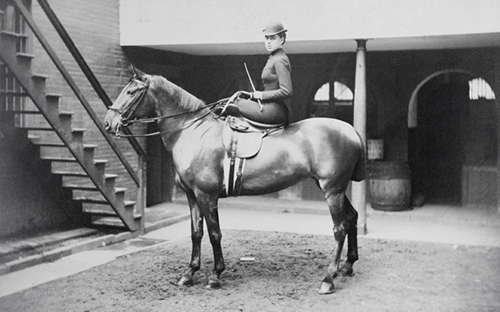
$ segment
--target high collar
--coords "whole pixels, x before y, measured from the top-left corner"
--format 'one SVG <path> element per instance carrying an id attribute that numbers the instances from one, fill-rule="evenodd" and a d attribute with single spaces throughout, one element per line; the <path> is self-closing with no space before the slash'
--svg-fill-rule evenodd
<path id="1" fill-rule="evenodd" d="M 281 53 L 285 53 L 284 52 L 282 48 L 278 48 L 278 49 L 270 53 L 270 57 L 271 56 Z"/>

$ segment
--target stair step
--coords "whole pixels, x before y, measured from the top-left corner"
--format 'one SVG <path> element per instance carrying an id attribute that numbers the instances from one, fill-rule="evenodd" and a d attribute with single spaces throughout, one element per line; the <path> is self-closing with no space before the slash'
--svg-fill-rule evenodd
<path id="1" fill-rule="evenodd" d="M 68 184 L 64 184 L 63 187 L 66 188 L 78 190 L 93 191 L 98 191 L 98 189 L 95 185 L 91 185 L 85 184 L 87 185 L 78 184 L 66 183 Z"/>
<path id="2" fill-rule="evenodd" d="M 19 128 L 29 130 L 36 131 L 56 131 L 52 128 L 41 127 L 33 126 L 24 126 Z"/>
<path id="3" fill-rule="evenodd" d="M 76 113 L 69 111 L 61 111 L 63 112 L 59 112 L 59 116 L 64 117 L 71 117 Z"/>
<path id="4" fill-rule="evenodd" d="M 16 56 L 22 58 L 34 59 L 36 55 L 27 53 L 22 52 L 18 52 L 17 51 Z"/>
<path id="5" fill-rule="evenodd" d="M 103 205 L 110 204 L 106 200 L 98 198 L 97 198 L 79 197 L 73 197 L 73 200 L 78 201 L 83 203 L 94 204 L 105 204 Z"/>
<path id="6" fill-rule="evenodd" d="M 34 141 L 33 144 L 38 146 L 55 147 L 66 147 L 66 145 L 62 142 L 50 142 L 38 141 Z"/>
<path id="7" fill-rule="evenodd" d="M 17 38 L 25 37 L 26 38 L 29 36 L 26 34 L 20 34 L 18 33 L 5 30 L 1 30 L 3 31 L 0 31 L 0 34 L 3 35 L 9 36 Z"/>
<path id="8" fill-rule="evenodd" d="M 117 227 L 121 227 L 125 228 L 125 226 L 121 220 L 117 217 L 102 217 L 92 221 L 93 226 L 94 225 L 100 226 Z"/>
<path id="9" fill-rule="evenodd" d="M 94 221 L 93 219 L 92 224 L 102 226 L 122 227 L 124 227 L 124 225 L 122 221 L 117 217 L 109 216 L 105 217 L 97 217 Z M 134 214 L 134 219 L 139 219 L 143 216 L 139 214 Z"/>
<path id="10" fill-rule="evenodd" d="M 33 109 L 27 110 L 18 109 L 15 109 L 11 110 L 3 110 L 2 113 L 19 114 L 34 114 L 38 115 L 43 113 L 42 112 L 38 110 Z"/>
<path id="11" fill-rule="evenodd" d="M 46 98 L 54 98 L 58 99 L 62 97 L 62 94 L 54 93 L 47 93 L 46 96 Z"/>
<path id="12" fill-rule="evenodd" d="M 99 198 L 81 197 L 74 197 L 73 200 L 78 201 L 83 203 L 94 204 L 100 204 L 107 205 L 110 203 L 104 199 Z M 135 201 L 129 201 L 125 200 L 124 202 L 124 206 L 126 207 L 130 207 L 135 205 Z"/>
<path id="13" fill-rule="evenodd" d="M 87 173 L 83 172 L 79 172 L 60 170 L 54 170 L 53 169 L 52 174 L 65 176 L 78 177 L 88 177 Z"/>
<path id="14" fill-rule="evenodd" d="M 98 147 L 98 145 L 96 144 L 83 144 L 83 148 L 86 149 L 94 149 Z"/>
<path id="15" fill-rule="evenodd" d="M 40 158 L 43 160 L 49 161 L 64 162 L 77 162 L 77 161 L 74 157 L 70 157 L 54 156 L 44 156 Z"/>
<path id="16" fill-rule="evenodd" d="M 78 162 L 78 160 L 77 159 L 73 157 L 55 156 L 42 156 L 41 158 L 42 160 L 60 162 Z M 108 160 L 102 159 L 94 159 L 94 164 L 99 165 L 108 163 Z"/>
<path id="17" fill-rule="evenodd" d="M 65 188 L 67 188 L 75 190 L 90 191 L 99 191 L 97 187 L 95 185 L 91 184 L 81 184 L 67 183 L 62 186 Z M 127 192 L 127 188 L 117 187 L 114 188 L 115 193 Z"/>
<path id="18" fill-rule="evenodd" d="M 89 209 L 85 209 L 86 208 L 82 209 L 83 214 L 84 213 L 101 216 L 117 216 L 117 215 L 112 209 L 106 210 L 108 209 L 94 209 L 96 208 Z"/>
<path id="19" fill-rule="evenodd" d="M 33 73 L 32 76 L 32 78 L 37 79 L 48 79 L 49 77 L 48 75 L 44 74 Z"/>
<path id="20" fill-rule="evenodd" d="M 51 147 L 55 147 L 66 148 L 67 146 L 62 142 L 56 142 L 40 141 L 39 142 L 38 137 L 34 136 L 29 138 L 35 141 L 31 142 L 35 145 L 40 146 Z M 83 144 L 83 148 L 86 149 L 94 149 L 98 147 L 98 145 L 94 144 Z"/>

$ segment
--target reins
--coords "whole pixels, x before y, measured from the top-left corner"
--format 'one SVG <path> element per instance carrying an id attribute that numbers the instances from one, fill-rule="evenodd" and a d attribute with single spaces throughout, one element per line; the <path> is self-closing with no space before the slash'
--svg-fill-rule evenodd
<path id="1" fill-rule="evenodd" d="M 160 116 L 155 117 L 147 118 L 132 120 L 125 120 L 126 122 L 127 123 L 123 126 L 127 126 L 136 123 L 151 123 L 155 122 L 159 120 L 171 118 L 189 114 L 198 112 L 206 108 L 210 108 L 209 114 L 213 109 L 214 107 L 227 100 L 229 98 L 225 98 L 211 103 L 203 106 L 193 111 L 189 111 L 181 112 L 176 114 Z"/>
<path id="2" fill-rule="evenodd" d="M 134 81 L 140 84 L 140 86 L 132 90 L 126 90 L 130 95 L 138 91 L 141 93 L 134 97 L 130 103 L 125 109 L 121 110 L 112 106 L 109 109 L 117 112 L 122 118 L 120 125 L 120 127 L 127 127 L 135 123 L 140 124 L 144 124 L 156 122 L 160 120 L 167 119 L 189 114 L 196 113 L 204 109 L 209 108 L 208 112 L 192 120 L 180 127 L 163 131 L 157 131 L 152 133 L 140 134 L 124 134 L 119 131 L 115 133 L 116 136 L 125 138 L 130 137 L 149 137 L 183 130 L 191 126 L 198 121 L 204 118 L 215 110 L 216 107 L 223 102 L 228 100 L 228 98 L 221 99 L 217 101 L 203 106 L 195 110 L 182 112 L 176 114 L 131 120 L 128 119 L 134 112 L 142 101 L 149 87 L 149 81 L 145 82 L 140 80 L 134 75 L 130 80 L 129 84 Z"/>
<path id="3" fill-rule="evenodd" d="M 134 134 L 128 135 L 117 132 L 115 136 L 124 138 L 129 137 L 150 137 L 158 135 L 180 131 L 188 128 L 194 124 L 198 121 L 204 118 L 214 111 L 215 107 L 227 99 L 222 99 L 215 102 L 206 105 L 194 111 L 183 112 L 181 113 L 150 118 L 141 119 L 129 121 L 125 124 L 120 125 L 127 128 L 129 124 L 138 123 L 151 123 L 162 119 L 166 119 L 179 116 L 197 112 L 210 107 L 209 111 L 198 117 L 192 120 L 180 127 L 163 131 L 158 131 L 150 133 L 142 134 Z"/>

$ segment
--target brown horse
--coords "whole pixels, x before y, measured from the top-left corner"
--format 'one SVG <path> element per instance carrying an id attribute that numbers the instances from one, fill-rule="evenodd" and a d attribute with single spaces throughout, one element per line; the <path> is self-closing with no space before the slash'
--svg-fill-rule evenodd
<path id="1" fill-rule="evenodd" d="M 192 256 L 189 267 L 178 281 L 178 285 L 193 285 L 193 274 L 200 269 L 200 252 L 203 233 L 203 220 L 205 219 L 214 255 L 214 269 L 208 280 L 208 288 L 220 288 L 220 276 L 225 267 L 221 245 L 221 232 L 219 224 L 218 199 L 224 197 L 223 160 L 226 152 L 221 139 L 224 122 L 212 114 L 214 105 L 208 105 L 161 76 L 148 75 L 132 67 L 133 77 L 110 108 L 105 118 L 105 126 L 108 132 L 120 135 L 121 128 L 135 121 L 157 121 L 166 149 L 172 153 L 177 182 L 186 193 L 191 215 Z M 351 275 L 353 263 L 358 260 L 357 243 L 357 213 L 344 193 L 350 180 L 359 181 L 365 179 L 365 146 L 359 135 L 349 124 L 335 119 L 323 118 L 311 118 L 288 125 L 281 133 L 264 137 L 260 153 L 246 161 L 240 195 L 259 195 L 281 190 L 309 178 L 313 178 L 324 193 L 333 222 L 334 247 L 333 258 L 325 276 L 320 285 L 319 294 L 332 293 L 334 288 L 333 280 L 338 274 Z M 340 267 L 341 253 L 346 236 L 348 240 L 347 261 Z"/>

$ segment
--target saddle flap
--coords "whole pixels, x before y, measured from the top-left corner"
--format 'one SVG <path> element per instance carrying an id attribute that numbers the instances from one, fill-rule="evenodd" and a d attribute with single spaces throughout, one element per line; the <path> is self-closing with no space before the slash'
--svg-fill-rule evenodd
<path id="1" fill-rule="evenodd" d="M 234 153 L 235 157 L 242 158 L 249 158 L 255 156 L 259 151 L 261 147 L 263 138 L 265 134 L 261 132 L 242 132 L 234 130 L 231 126 L 234 126 L 235 122 L 230 120 L 236 118 L 230 117 L 226 119 L 226 120 L 222 136 L 223 144 L 228 154 L 231 155 Z M 240 123 L 238 128 L 242 126 Z"/>

